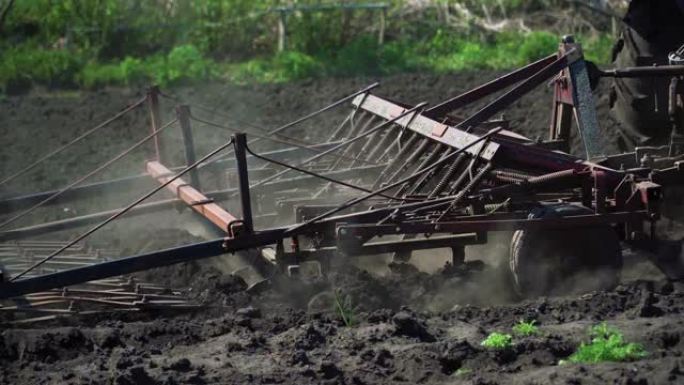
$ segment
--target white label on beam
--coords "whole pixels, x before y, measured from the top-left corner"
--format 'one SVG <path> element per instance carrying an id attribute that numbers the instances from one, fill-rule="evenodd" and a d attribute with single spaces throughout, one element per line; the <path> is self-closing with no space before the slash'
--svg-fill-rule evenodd
<path id="1" fill-rule="evenodd" d="M 404 126 L 413 131 L 429 138 L 440 142 L 457 149 L 460 149 L 473 142 L 479 139 L 480 137 L 438 122 L 422 115 L 415 115 L 415 113 L 409 113 L 395 121 L 396 125 Z M 400 106 L 371 94 L 366 95 L 362 94 L 356 97 L 353 101 L 353 105 L 358 107 L 360 102 L 364 101 L 360 108 L 388 120 L 401 116 L 407 110 Z M 466 150 L 469 154 L 477 155 L 486 160 L 491 160 L 499 147 L 499 144 L 489 141 L 485 141 L 476 144 Z M 480 153 L 481 147 L 486 144 L 485 149 Z"/>

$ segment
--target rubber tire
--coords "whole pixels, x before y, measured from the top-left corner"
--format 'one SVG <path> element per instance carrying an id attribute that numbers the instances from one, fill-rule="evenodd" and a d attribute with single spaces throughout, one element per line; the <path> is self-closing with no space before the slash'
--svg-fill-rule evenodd
<path id="1" fill-rule="evenodd" d="M 612 57 L 613 65 L 617 68 L 640 66 L 665 65 L 669 63 L 668 58 L 669 53 L 678 49 L 683 42 L 681 37 L 684 33 L 684 15 L 674 0 L 661 1 L 643 0 L 632 0 L 627 11 L 620 36 L 613 48 Z M 612 114 L 618 122 L 622 137 L 618 144 L 622 151 L 633 151 L 634 145 L 664 145 L 669 143 L 671 127 L 668 112 L 668 92 L 670 79 L 666 77 L 639 77 L 635 78 L 614 78 L 611 88 L 609 102 Z"/>
<path id="2" fill-rule="evenodd" d="M 511 240 L 509 261 L 515 292 L 524 297 L 573 294 L 590 291 L 611 289 L 618 284 L 622 265 L 622 256 L 618 235 L 610 225 L 601 225 L 574 229 L 524 230 L 515 231 Z M 554 204 L 541 207 L 530 214 L 529 218 L 549 218 L 593 213 L 590 209 L 579 205 L 565 204 Z"/>

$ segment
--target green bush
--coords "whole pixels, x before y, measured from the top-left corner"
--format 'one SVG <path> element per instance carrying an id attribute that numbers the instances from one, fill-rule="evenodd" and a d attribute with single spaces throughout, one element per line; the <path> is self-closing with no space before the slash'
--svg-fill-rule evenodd
<path id="1" fill-rule="evenodd" d="M 491 349 L 499 350 L 503 350 L 508 349 L 512 347 L 512 336 L 509 334 L 494 332 L 489 334 L 487 338 L 481 342 L 481 346 Z"/>
<path id="2" fill-rule="evenodd" d="M 513 332 L 518 335 L 523 336 L 530 336 L 535 335 L 539 333 L 539 328 L 535 325 L 536 321 L 532 320 L 533 321 L 525 321 L 521 319 L 517 324 L 513 326 Z"/>
<path id="3" fill-rule="evenodd" d="M 522 37 L 522 43 L 519 47 L 520 53 L 520 60 L 523 62 L 532 62 L 547 56 L 557 51 L 559 43 L 560 37 L 545 31 L 534 31 Z"/>
<path id="4" fill-rule="evenodd" d="M 575 353 L 569 357 L 569 362 L 580 363 L 598 363 L 608 361 L 617 362 L 637 360 L 644 357 L 648 354 L 641 345 L 634 343 L 629 343 L 625 342 L 622 334 L 617 330 L 609 327 L 605 322 L 593 327 L 590 332 L 591 342 L 587 343 L 582 343 Z"/>
<path id="5" fill-rule="evenodd" d="M 78 53 L 64 50 L 50 50 L 27 45 L 6 49 L 0 58 L 0 83 L 5 87 L 14 83 L 39 83 L 51 86 L 69 86 L 74 84 L 74 77 L 82 65 L 82 59 Z"/>
<path id="6" fill-rule="evenodd" d="M 88 62 L 82 69 L 77 77 L 78 83 L 86 87 L 93 87 L 107 85 L 138 85 L 152 82 L 159 85 L 164 86 L 187 80 L 207 80 L 218 76 L 218 69 L 216 63 L 204 57 L 196 47 L 189 45 L 177 46 L 165 56 L 161 55 L 150 56 L 143 59 L 139 58 L 127 57 L 119 62 L 109 63 Z"/>
<path id="7" fill-rule="evenodd" d="M 223 69 L 229 79 L 240 82 L 246 81 L 269 82 L 280 82 L 309 77 L 317 76 L 323 73 L 324 66 L 317 58 L 300 52 L 292 51 L 287 51 L 278 54 L 271 58 L 258 58 L 234 65 L 228 65 Z"/>

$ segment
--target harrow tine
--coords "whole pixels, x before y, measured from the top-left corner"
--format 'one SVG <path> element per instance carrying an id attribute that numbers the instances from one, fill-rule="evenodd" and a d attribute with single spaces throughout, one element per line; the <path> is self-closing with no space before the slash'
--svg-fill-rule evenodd
<path id="1" fill-rule="evenodd" d="M 397 193 L 397 195 L 403 195 L 406 191 L 408 195 L 415 194 L 419 193 L 422 188 L 428 183 L 430 179 L 434 177 L 439 170 L 432 170 L 424 175 L 417 180 L 410 189 L 407 184 L 403 186 Z M 426 157 L 422 161 L 417 168 L 420 169 L 424 168 L 435 161 L 440 157 L 446 154 L 447 148 L 444 144 L 440 143 L 434 146 L 431 153 Z"/>
<path id="2" fill-rule="evenodd" d="M 328 138 L 327 142 L 331 142 L 336 141 L 341 139 L 342 133 L 347 126 L 355 112 L 355 110 L 351 112 L 345 117 L 345 118 L 338 126 L 333 132 L 329 138 Z"/>
<path id="3" fill-rule="evenodd" d="M 358 121 L 351 130 L 350 135 L 351 138 L 356 137 L 360 132 L 365 132 L 368 128 L 374 121 L 374 116 L 365 112 L 366 111 L 362 111 Z M 363 139 L 352 143 L 344 148 L 341 153 L 341 156 L 336 159 L 331 168 L 333 170 L 338 168 L 342 164 L 343 158 L 347 157 L 349 153 L 354 154 L 353 149 L 361 142 L 367 140 L 367 138 L 361 138 Z"/>
<path id="4" fill-rule="evenodd" d="M 357 152 L 357 157 L 367 159 L 365 160 L 370 160 L 369 156 L 364 158 L 364 154 L 368 153 L 376 146 L 378 142 L 382 140 L 383 137 L 382 132 L 374 132 L 368 139 L 364 144 L 362 148 Z M 350 168 L 357 166 L 358 159 L 356 159 L 351 163 Z M 375 119 L 375 116 L 372 117 Z"/>
<path id="5" fill-rule="evenodd" d="M 458 170 L 461 164 L 467 156 L 463 153 L 461 153 L 448 166 L 441 168 L 446 169 L 434 188 L 428 195 L 428 199 L 433 199 L 440 195 L 452 180 L 453 177 Z"/>
<path id="6" fill-rule="evenodd" d="M 469 193 L 479 185 L 484 177 L 492 170 L 493 166 L 491 161 L 483 166 L 474 176 L 468 183 L 465 187 L 458 192 L 446 210 L 443 211 L 437 219 L 436 222 L 440 222 L 445 216 L 449 214 L 458 203 Z"/>
<path id="7" fill-rule="evenodd" d="M 401 164 L 399 166 L 389 178 L 386 182 L 391 182 L 397 178 L 403 173 L 409 169 L 414 163 L 420 159 L 427 150 L 431 144 L 430 140 L 426 138 L 422 138 L 419 142 L 418 146 L 405 161 Z M 413 184 L 415 180 L 409 182 L 401 187 Z"/>
<path id="8" fill-rule="evenodd" d="M 373 185 L 374 189 L 379 187 L 386 179 L 388 174 L 389 174 L 393 171 L 397 164 L 407 157 L 410 152 L 409 150 L 416 144 L 420 138 L 419 135 L 415 134 L 414 132 L 410 132 L 408 141 L 405 146 L 401 149 L 380 174 L 377 179 Z"/>

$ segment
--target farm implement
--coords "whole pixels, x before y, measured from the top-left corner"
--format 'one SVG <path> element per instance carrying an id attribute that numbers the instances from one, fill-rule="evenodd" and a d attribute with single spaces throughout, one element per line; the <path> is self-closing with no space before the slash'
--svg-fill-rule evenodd
<path id="1" fill-rule="evenodd" d="M 224 124 L 197 117 L 192 113 L 201 106 L 190 106 L 153 86 L 145 97 L 112 119 L 144 105 L 150 110 L 151 133 L 109 162 L 114 162 L 138 148 L 152 148 L 145 174 L 84 185 L 85 180 L 110 164 L 106 163 L 59 190 L 9 197 L 0 201 L 0 239 L 9 249 L 57 231 L 81 229 L 78 235 L 22 260 L 18 255 L 4 257 L 0 299 L 11 299 L 14 305 L 2 307 L 17 312 L 40 309 L 42 297 L 60 298 L 63 305 L 80 290 L 95 299 L 80 302 L 119 303 L 124 307 L 167 306 L 190 307 L 181 293 L 150 290 L 119 277 L 155 268 L 228 254 L 247 265 L 235 274 L 245 277 L 250 290 L 260 290 L 276 273 L 300 277 L 311 272 L 325 275 L 340 258 L 391 254 L 395 264 L 408 263 L 414 250 L 451 249 L 450 268 L 457 269 L 465 263 L 465 247 L 487 243 L 490 231 L 511 232 L 510 265 L 515 289 L 523 296 L 554 294 L 578 287 L 588 291 L 611 287 L 618 283 L 624 246 L 646 251 L 671 279 L 683 278 L 678 247 L 658 239 L 655 226 L 667 201 L 663 190 L 684 183 L 684 144 L 683 65 L 630 68 L 601 71 L 584 59 L 580 45 L 567 36 L 556 53 L 438 104 L 405 104 L 375 95 L 377 84 L 370 85 L 298 120 L 274 129 L 235 132 L 230 141 L 198 156 L 191 124 L 227 129 Z M 670 77 L 671 142 L 662 146 L 637 147 L 634 151 L 615 155 L 604 153 L 606 134 L 600 127 L 591 90 L 601 77 Z M 215 239 L 131 256 L 105 258 L 89 255 L 69 259 L 90 235 L 122 217 L 147 216 L 180 206 L 188 208 L 216 234 Z M 157 185 L 123 208 L 10 229 L 9 225 L 36 208 L 144 185 L 152 181 Z M 549 84 L 554 88 L 548 139 L 530 139 L 509 130 L 509 122 L 497 116 L 536 87 Z M 168 162 L 179 157 L 159 134 L 170 127 L 180 127 L 183 165 L 175 167 Z M 163 123 L 160 111 L 161 98 L 179 103 L 174 120 Z M 573 124 L 582 140 L 584 156 L 571 155 Z M 470 115 L 462 112 L 488 96 L 493 99 Z M 50 154 L 3 180 L 11 180 L 46 159 Z M 115 279 L 121 287 L 112 291 L 97 285 Z M 148 199 L 164 189 L 169 199 Z M 72 306 L 63 312 L 79 312 Z"/>

